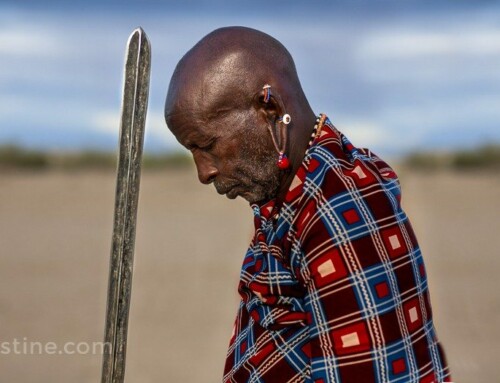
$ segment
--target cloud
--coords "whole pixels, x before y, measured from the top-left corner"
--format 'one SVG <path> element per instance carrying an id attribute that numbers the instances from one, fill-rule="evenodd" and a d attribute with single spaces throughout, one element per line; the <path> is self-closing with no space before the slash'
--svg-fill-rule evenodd
<path id="1" fill-rule="evenodd" d="M 400 154 L 413 149 L 421 144 L 425 138 L 426 132 L 415 129 L 408 129 L 402 128 L 396 129 L 383 118 L 376 119 L 359 119 L 346 117 L 338 119 L 338 128 L 349 140 L 355 147 L 364 148 L 368 148 L 379 154 Z"/>
<path id="2" fill-rule="evenodd" d="M 96 130 L 107 133 L 117 133 L 119 130 L 120 119 L 120 115 L 118 110 L 114 111 L 99 111 L 93 114 L 90 118 L 90 122 L 92 127 Z"/>
<path id="3" fill-rule="evenodd" d="M 216 9 L 208 1 L 204 12 L 194 15 L 187 7 L 153 4 L 132 9 L 118 4 L 100 9 L 102 3 L 71 2 L 71 7 L 14 7 L 7 13 L 0 7 L 0 137 L 22 136 L 27 143 L 45 145 L 53 140 L 59 144 L 64 140 L 48 135 L 57 132 L 75 144 L 81 138 L 87 143 L 106 141 L 115 146 L 118 132 L 125 42 L 129 33 L 140 23 L 152 41 L 152 70 L 150 104 L 146 130 L 146 146 L 161 149 L 179 147 L 165 125 L 162 111 L 165 94 L 172 71 L 179 58 L 205 34 L 218 27 L 239 24 L 261 29 L 278 38 L 293 54 L 305 90 L 314 109 L 331 113 L 333 120 L 356 145 L 400 149 L 424 142 L 434 135 L 450 135 L 450 140 L 441 140 L 450 146 L 462 139 L 449 133 L 456 126 L 474 125 L 467 137 L 480 137 L 483 132 L 500 141 L 500 133 L 492 132 L 500 118 L 498 95 L 500 91 L 500 27 L 497 23 L 500 8 L 470 6 L 466 11 L 450 4 L 439 11 L 391 5 L 391 12 L 382 11 L 376 6 L 358 11 L 325 3 L 320 22 L 316 9 L 291 5 L 280 15 L 289 22 L 282 24 L 273 23 L 274 16 L 261 15 L 258 11 L 244 12 L 222 6 Z"/>
<path id="4" fill-rule="evenodd" d="M 359 59 L 400 60 L 412 60 L 418 58 L 430 56 L 434 59 L 451 56 L 500 56 L 500 29 L 488 29 L 480 30 L 462 27 L 460 30 L 452 29 L 436 31 L 415 31 L 399 30 L 381 31 L 367 37 L 358 48 Z"/>
<path id="5" fill-rule="evenodd" d="M 157 110 L 149 110 L 147 115 L 145 131 L 146 139 L 145 137 L 146 146 L 153 148 L 151 149 L 180 148 L 180 147 L 175 138 L 168 129 L 164 121 L 163 113 Z M 89 124 L 90 128 L 99 132 L 110 134 L 118 135 L 120 124 L 120 110 L 105 110 L 96 112 L 90 117 Z"/>
<path id="6" fill-rule="evenodd" d="M 457 24 L 448 22 L 430 27 L 397 25 L 379 30 L 365 36 L 354 50 L 355 65 L 360 68 L 360 72 L 366 80 L 381 83 L 404 81 L 406 83 L 426 83 L 433 88 L 438 84 L 447 84 L 451 86 L 458 83 L 466 84 L 481 81 L 495 82 L 500 80 L 500 73 L 497 68 L 500 62 L 500 27 L 495 24 L 480 26 L 472 19 L 467 22 Z"/>
<path id="7" fill-rule="evenodd" d="M 39 57 L 42 56 L 52 56 L 58 52 L 58 47 L 57 38 L 52 34 L 45 31 L 23 28 L 23 30 L 8 28 L 0 29 L 0 53 L 5 59 L 5 56 L 14 56 L 26 59 L 33 56 Z"/>
<path id="8" fill-rule="evenodd" d="M 355 146 L 362 147 L 375 147 L 384 145 L 390 136 L 389 132 L 373 121 L 350 119 L 343 119 L 341 123 L 346 127 L 341 129 Z"/>

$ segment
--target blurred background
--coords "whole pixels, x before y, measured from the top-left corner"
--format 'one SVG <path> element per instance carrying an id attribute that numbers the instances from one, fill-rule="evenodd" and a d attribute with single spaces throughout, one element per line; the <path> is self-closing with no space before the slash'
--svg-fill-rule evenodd
<path id="1" fill-rule="evenodd" d="M 215 1 L 16 1 L 0 0 L 0 345 L 4 342 L 100 342 L 103 337 L 114 192 L 115 170 L 125 45 L 130 32 L 140 24 L 152 42 L 152 76 L 140 202 L 126 376 L 127 381 L 219 382 L 238 301 L 236 290 L 240 265 L 252 232 L 252 214 L 244 200 L 229 201 L 198 183 L 191 160 L 165 127 L 162 107 L 172 71 L 181 56 L 206 34 L 221 26 L 242 25 L 262 30 L 277 38 L 290 50 L 314 111 L 326 113 L 356 146 L 369 147 L 396 167 L 402 180 L 404 206 L 410 216 L 426 260 L 436 325 L 456 382 L 499 382 L 500 323 L 500 256 L 498 248 L 500 193 L 500 2 L 490 1 L 263 1 L 243 2 Z M 0 382 L 95 382 L 100 380 L 101 354 L 56 355 L 5 352 L 0 346 Z"/>

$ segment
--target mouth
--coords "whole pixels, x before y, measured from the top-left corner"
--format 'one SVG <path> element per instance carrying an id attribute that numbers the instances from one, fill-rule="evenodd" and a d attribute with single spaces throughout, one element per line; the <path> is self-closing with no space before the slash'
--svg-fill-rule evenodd
<path id="1" fill-rule="evenodd" d="M 235 199 L 239 194 L 237 187 L 234 187 L 229 190 L 229 191 L 225 193 L 227 198 L 231 199 Z"/>
<path id="2" fill-rule="evenodd" d="M 216 191 L 217 189 L 218 194 L 222 195 L 226 195 L 229 199 L 233 199 L 237 197 L 238 193 L 236 189 L 237 189 L 238 185 L 233 185 L 228 187 L 222 188 L 216 186 Z"/>

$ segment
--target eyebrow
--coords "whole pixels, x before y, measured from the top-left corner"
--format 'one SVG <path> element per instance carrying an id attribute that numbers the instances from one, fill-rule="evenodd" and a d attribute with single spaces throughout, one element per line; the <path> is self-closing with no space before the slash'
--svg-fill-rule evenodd
<path id="1" fill-rule="evenodd" d="M 219 137 L 215 136 L 209 136 L 205 134 L 198 132 L 195 133 L 190 135 L 186 140 L 184 144 L 186 148 L 190 149 L 194 147 L 203 147 L 207 145 L 209 145 L 215 140 Z M 194 138 L 190 136 L 195 136 Z"/>
<path id="2" fill-rule="evenodd" d="M 207 117 L 209 120 L 219 118 L 229 113 L 235 109 L 231 107 L 219 107 L 221 108 L 216 108 L 214 111 L 207 113 Z"/>

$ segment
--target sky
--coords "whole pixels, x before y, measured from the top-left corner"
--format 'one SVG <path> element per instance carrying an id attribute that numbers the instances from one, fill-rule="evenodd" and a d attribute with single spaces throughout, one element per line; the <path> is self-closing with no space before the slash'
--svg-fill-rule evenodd
<path id="1" fill-rule="evenodd" d="M 113 150 L 117 147 L 125 48 L 129 34 L 138 26 L 142 26 L 150 38 L 152 49 L 152 74 L 145 143 L 146 151 L 161 152 L 181 149 L 164 123 L 163 108 L 168 84 L 174 68 L 181 56 L 206 34 L 219 27 L 241 25 L 261 30 L 280 40 L 292 54 L 305 92 L 315 113 L 328 113 L 332 121 L 356 146 L 367 147 L 382 155 L 401 155 L 418 150 L 450 150 L 500 142 L 500 1 L 425 0 L 263 1 L 190 0 L 186 1 L 53 1 L 0 1 L 0 144 L 14 144 L 32 148 L 56 150 L 92 149 Z"/>

